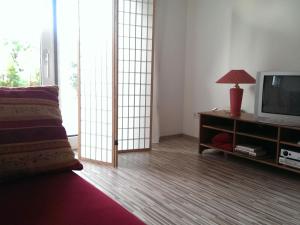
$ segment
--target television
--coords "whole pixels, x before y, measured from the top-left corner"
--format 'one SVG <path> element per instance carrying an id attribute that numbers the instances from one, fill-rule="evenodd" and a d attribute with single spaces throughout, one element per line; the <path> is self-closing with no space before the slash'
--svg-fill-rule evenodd
<path id="1" fill-rule="evenodd" d="M 286 125 L 291 125 L 300 126 L 300 72 L 260 72 L 257 74 L 256 85 L 255 110 L 255 114 L 258 120 L 262 120 L 266 122 L 271 122 Z"/>

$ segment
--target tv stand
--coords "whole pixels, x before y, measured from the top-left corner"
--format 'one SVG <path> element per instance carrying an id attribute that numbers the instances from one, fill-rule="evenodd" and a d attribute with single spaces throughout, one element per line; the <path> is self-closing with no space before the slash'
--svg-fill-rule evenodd
<path id="1" fill-rule="evenodd" d="M 205 149 L 216 149 L 230 155 L 232 155 L 244 158 L 283 169 L 295 172 L 300 174 L 300 169 L 285 165 L 279 163 L 280 151 L 282 148 L 291 150 L 300 153 L 300 146 L 299 142 L 300 134 L 300 127 L 294 126 L 290 126 L 264 121 L 259 120 L 252 114 L 246 113 L 242 113 L 240 117 L 232 117 L 228 111 L 212 111 L 206 112 L 199 113 L 200 120 L 199 133 L 199 151 L 200 155 Z M 236 145 L 246 145 L 244 144 L 254 145 L 262 147 L 268 154 L 264 157 L 252 157 L 234 150 Z M 232 143 L 232 149 L 228 150 L 216 147 L 211 142 L 213 137 L 220 133 L 226 133 L 232 135 L 233 138 Z"/>

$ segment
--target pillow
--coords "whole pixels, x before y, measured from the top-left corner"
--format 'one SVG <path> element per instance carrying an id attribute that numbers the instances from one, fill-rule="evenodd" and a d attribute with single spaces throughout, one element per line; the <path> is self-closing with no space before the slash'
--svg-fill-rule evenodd
<path id="1" fill-rule="evenodd" d="M 225 133 L 219 133 L 213 137 L 212 140 L 212 144 L 224 144 L 231 143 L 233 142 L 233 138 L 231 134 Z"/>
<path id="2" fill-rule="evenodd" d="M 14 88 L 0 88 L 0 181 L 6 180 L 12 178 L 49 172 L 71 170 L 81 170 L 83 165 L 76 159 L 68 141 L 65 129 L 62 125 L 62 119 L 58 99 L 58 87 L 52 86 L 46 86 L 44 87 Z"/>

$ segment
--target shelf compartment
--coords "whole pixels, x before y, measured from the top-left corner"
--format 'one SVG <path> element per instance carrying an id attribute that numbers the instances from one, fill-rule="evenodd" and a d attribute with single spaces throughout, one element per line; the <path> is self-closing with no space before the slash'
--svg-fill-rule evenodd
<path id="1" fill-rule="evenodd" d="M 276 159 L 273 157 L 272 156 L 262 159 L 249 156 L 246 155 L 235 151 L 234 153 L 233 151 L 233 155 L 243 158 L 250 159 L 250 160 L 262 163 L 269 165 L 273 165 L 271 166 L 277 165 L 276 163 Z"/>
<path id="2" fill-rule="evenodd" d="M 282 143 L 294 146 L 298 147 L 297 146 L 297 144 L 300 148 L 300 145 L 296 143 L 300 141 L 300 131 L 299 129 L 295 129 L 287 128 L 282 127 L 280 131 L 280 139 Z"/>
<path id="3" fill-rule="evenodd" d="M 300 148 L 300 144 L 288 142 L 282 141 L 280 141 L 280 144 L 283 144 L 287 146 L 297 147 Z"/>
<path id="4" fill-rule="evenodd" d="M 287 144 L 282 143 L 281 142 L 279 151 L 282 149 L 284 149 L 297 152 L 300 153 L 300 146 L 293 146 L 289 144 Z"/>
<path id="5" fill-rule="evenodd" d="M 265 140 L 276 141 L 278 137 L 278 127 L 270 125 L 265 124 L 248 122 L 244 121 L 237 121 L 236 128 L 236 132 L 238 132 L 240 134 L 247 135 L 252 137 L 259 138 Z"/>
<path id="6" fill-rule="evenodd" d="M 222 151 L 231 153 L 233 152 L 233 148 L 228 149 L 222 148 L 219 147 L 214 145 L 211 143 L 202 143 L 199 145 L 205 148 L 203 149 L 210 148 Z"/>
<path id="7" fill-rule="evenodd" d="M 218 134 L 223 133 L 227 133 L 231 135 L 232 137 L 232 142 L 233 140 L 233 136 L 232 132 L 228 132 L 222 129 L 218 129 L 217 127 L 217 129 L 213 128 L 213 130 L 210 126 L 206 127 L 208 126 L 202 126 L 200 132 L 200 142 L 203 143 L 211 143 L 213 138 L 214 137 Z"/>
<path id="8" fill-rule="evenodd" d="M 237 135 L 245 136 L 247 137 L 254 138 L 267 141 L 273 142 L 277 142 L 277 139 L 276 139 L 265 137 L 260 136 L 247 133 L 240 132 L 236 132 Z"/>
<path id="9" fill-rule="evenodd" d="M 212 126 L 206 125 L 202 125 L 203 129 L 204 128 L 215 130 L 222 132 L 233 133 L 233 131 L 231 130 L 226 129 L 228 128 L 223 128 Z"/>
<path id="10" fill-rule="evenodd" d="M 274 159 L 274 161 L 276 161 L 277 155 L 277 142 L 274 142 L 272 139 L 271 141 L 263 139 L 259 139 L 255 137 L 246 136 L 238 134 L 236 136 L 236 145 L 246 145 L 244 146 L 250 145 L 263 147 L 261 148 L 267 152 L 267 154 L 266 155 Z M 249 156 L 251 158 L 252 158 L 259 160 L 265 160 L 263 159 L 257 158 Z M 242 154 L 244 153 L 236 153 L 244 155 Z M 246 156 L 248 157 L 247 154 Z"/>
<path id="11" fill-rule="evenodd" d="M 224 154 L 233 155 L 237 157 L 245 158 L 250 160 L 269 165 L 279 168 L 295 172 L 300 174 L 300 169 L 281 164 L 279 162 L 280 149 L 283 148 L 294 151 L 300 152 L 300 144 L 297 144 L 300 138 L 300 127 L 284 126 L 276 124 L 264 123 L 256 120 L 253 114 L 242 113 L 241 117 L 232 117 L 227 111 L 219 111 L 215 112 L 209 112 L 199 113 L 200 117 L 200 124 L 199 153 L 208 148 L 215 149 L 224 152 Z M 267 158 L 253 157 L 233 150 L 232 152 L 221 148 L 216 147 L 212 143 L 212 139 L 216 134 L 224 132 L 233 135 L 233 146 L 238 145 L 255 145 L 260 146 L 267 151 Z"/>
<path id="12" fill-rule="evenodd" d="M 234 120 L 230 119 L 217 117 L 208 115 L 202 114 L 200 118 L 202 126 L 206 126 L 215 128 L 216 129 L 218 128 L 225 131 L 232 131 L 233 133 L 234 127 Z"/>
<path id="13" fill-rule="evenodd" d="M 280 144 L 279 153 L 279 158 L 281 154 L 280 155 L 281 149 L 283 149 L 299 153 L 300 155 L 300 146 L 291 146 L 289 143 L 288 145 L 284 144 Z M 279 162 L 278 162 L 280 166 L 287 168 L 290 168 L 295 170 L 299 170 L 299 168 L 292 166 L 283 164 Z M 290 156 L 286 156 L 290 159 L 291 159 Z"/>
<path id="14" fill-rule="evenodd" d="M 246 155 L 235 151 L 231 152 L 223 149 L 217 148 L 212 145 L 209 143 L 202 143 L 199 145 L 207 149 L 214 149 L 220 151 L 221 151 L 230 155 L 232 155 L 247 159 L 258 162 L 263 163 L 269 165 L 273 165 L 271 166 L 277 165 L 276 162 L 275 158 L 271 156 L 267 158 L 263 159 L 259 159 L 254 157 L 248 156 Z"/>

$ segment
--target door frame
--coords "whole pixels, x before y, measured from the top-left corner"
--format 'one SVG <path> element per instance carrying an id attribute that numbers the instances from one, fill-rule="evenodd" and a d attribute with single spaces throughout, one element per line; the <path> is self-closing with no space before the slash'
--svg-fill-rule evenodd
<path id="1" fill-rule="evenodd" d="M 113 158 L 112 163 L 113 161 L 113 167 L 118 167 L 118 0 L 114 0 L 113 2 L 113 6 L 114 14 L 113 12 L 114 17 L 113 22 L 113 86 L 112 90 L 113 102 L 113 110 L 112 108 L 113 115 L 113 119 L 112 123 L 113 129 L 112 138 L 113 144 L 112 142 L 113 150 Z"/>
<path id="2" fill-rule="evenodd" d="M 41 81 L 41 85 L 58 85 L 58 60 L 57 37 L 57 8 L 56 4 L 57 0 L 51 0 L 51 13 L 52 18 L 51 22 L 52 26 L 47 31 L 43 31 L 41 35 L 40 48 L 40 65 Z"/>

